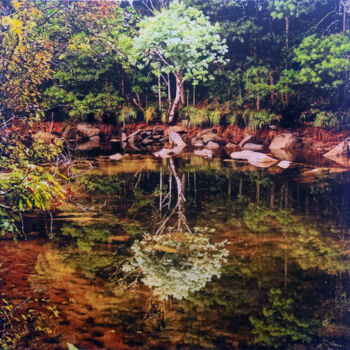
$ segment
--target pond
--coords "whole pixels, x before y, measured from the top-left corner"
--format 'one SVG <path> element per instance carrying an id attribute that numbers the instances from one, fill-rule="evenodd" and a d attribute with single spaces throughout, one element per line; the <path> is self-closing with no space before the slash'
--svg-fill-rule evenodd
<path id="1" fill-rule="evenodd" d="M 125 349 L 129 348 L 186 349 L 263 349 L 267 348 L 292 349 L 349 349 L 350 339 L 350 246 L 349 195 L 350 173 L 336 168 L 319 168 L 315 172 L 311 166 L 299 165 L 283 170 L 276 167 L 260 170 L 244 163 L 216 158 L 209 160 L 189 155 L 179 158 L 159 160 L 148 156 L 133 155 L 114 162 L 103 156 L 80 159 L 71 171 L 70 201 L 59 204 L 52 222 L 44 215 L 38 218 L 26 218 L 27 241 L 17 242 L 1 240 L 1 293 L 15 306 L 36 294 L 21 307 L 29 313 L 29 308 L 41 307 L 43 317 L 37 321 L 35 330 L 21 340 L 22 348 L 43 349 L 67 349 L 68 342 L 80 349 Z"/>

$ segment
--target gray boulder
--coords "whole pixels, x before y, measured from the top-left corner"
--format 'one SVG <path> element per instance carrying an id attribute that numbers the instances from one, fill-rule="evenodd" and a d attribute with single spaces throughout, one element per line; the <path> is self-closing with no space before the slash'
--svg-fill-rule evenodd
<path id="1" fill-rule="evenodd" d="M 201 150 L 196 150 L 195 149 L 194 154 L 198 156 L 202 156 L 211 158 L 213 155 L 212 151 L 208 149 L 205 149 Z"/>
<path id="2" fill-rule="evenodd" d="M 199 140 L 199 142 L 198 140 L 195 144 L 194 142 L 194 147 L 203 147 L 204 146 L 203 142 Z"/>
<path id="3" fill-rule="evenodd" d="M 271 142 L 270 146 L 269 147 L 271 150 L 276 149 L 291 149 L 295 148 L 299 146 L 300 142 L 296 135 L 292 133 L 283 133 L 285 134 L 276 135 Z"/>
<path id="4" fill-rule="evenodd" d="M 70 125 L 66 126 L 62 134 L 62 138 L 64 138 L 66 140 L 71 140 L 75 139 L 75 135 L 76 131 L 74 126 Z"/>
<path id="5" fill-rule="evenodd" d="M 283 169 L 287 169 L 290 165 L 293 162 L 291 162 L 287 160 L 282 160 L 284 161 L 280 161 L 277 165 L 279 167 Z"/>
<path id="6" fill-rule="evenodd" d="M 246 143 L 243 147 L 244 151 L 245 150 L 260 151 L 261 150 L 265 147 L 264 146 L 260 144 L 250 143 Z"/>
<path id="7" fill-rule="evenodd" d="M 115 160 L 119 160 L 123 158 L 123 157 L 120 153 L 116 153 L 116 154 L 109 156 L 109 159 Z"/>
<path id="8" fill-rule="evenodd" d="M 251 155 L 248 159 L 249 164 L 253 165 L 257 167 L 266 168 L 276 164 L 279 161 L 266 155 L 262 153 L 256 152 L 252 152 L 255 153 Z"/>
<path id="9" fill-rule="evenodd" d="M 186 143 L 182 140 L 181 136 L 176 132 L 175 131 L 171 131 L 169 134 L 169 140 L 171 144 L 180 147 L 186 147 Z"/>
<path id="10" fill-rule="evenodd" d="M 339 156 L 346 156 L 350 154 L 350 138 L 347 138 L 331 150 L 325 154 L 324 155 L 324 156 L 329 158 Z"/>
<path id="11" fill-rule="evenodd" d="M 206 144 L 206 148 L 210 150 L 214 150 L 219 149 L 220 145 L 219 147 L 219 144 L 212 141 L 209 141 L 207 145 Z"/>
<path id="12" fill-rule="evenodd" d="M 95 127 L 90 124 L 86 123 L 79 123 L 76 129 L 79 134 L 83 137 L 85 138 L 89 138 L 89 139 L 94 136 L 99 136 L 100 132 L 100 129 Z"/>
<path id="13" fill-rule="evenodd" d="M 286 149 L 271 149 L 271 152 L 273 156 L 281 160 L 294 161 L 296 158 L 297 153 Z"/>
<path id="14" fill-rule="evenodd" d="M 254 152 L 250 150 L 243 150 L 245 151 L 240 151 L 231 153 L 230 156 L 231 158 L 239 160 L 249 160 L 247 159 L 255 153 L 256 152 Z"/>
<path id="15" fill-rule="evenodd" d="M 231 158 L 235 159 L 239 159 L 246 160 L 252 165 L 259 167 L 265 168 L 273 165 L 279 162 L 277 160 L 266 155 L 262 153 L 256 152 L 249 150 L 243 150 L 245 151 L 235 152 L 231 153 Z"/>
<path id="16" fill-rule="evenodd" d="M 202 139 L 205 144 L 211 142 L 209 141 L 216 142 L 223 142 L 223 139 L 218 136 L 217 134 L 210 132 L 211 133 L 207 133 L 201 136 Z"/>
<path id="17" fill-rule="evenodd" d="M 239 145 L 242 149 L 243 147 L 253 136 L 253 135 L 248 134 L 239 142 Z"/>

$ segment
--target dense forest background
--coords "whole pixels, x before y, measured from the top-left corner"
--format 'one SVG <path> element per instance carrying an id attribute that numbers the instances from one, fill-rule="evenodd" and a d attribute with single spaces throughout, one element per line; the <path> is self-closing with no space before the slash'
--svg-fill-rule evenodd
<path id="1" fill-rule="evenodd" d="M 330 128 L 344 128 L 349 123 L 350 55 L 349 24 L 350 0 L 214 0 L 210 1 L 194 0 L 170 1 L 166 0 L 118 1 L 18 1 L 1 0 L 1 14 L 0 35 L 0 112 L 4 118 L 34 116 L 58 120 L 99 121 L 123 124 L 136 121 L 157 122 L 172 122 L 182 118 L 187 125 L 234 124 L 257 129 L 273 123 L 285 125 L 307 123 Z"/>

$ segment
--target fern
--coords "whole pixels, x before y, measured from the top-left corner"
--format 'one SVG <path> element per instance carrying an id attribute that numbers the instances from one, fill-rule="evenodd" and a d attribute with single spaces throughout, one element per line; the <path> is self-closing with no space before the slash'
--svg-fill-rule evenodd
<path id="1" fill-rule="evenodd" d="M 208 117 L 210 124 L 215 125 L 219 125 L 220 123 L 221 118 L 222 114 L 220 110 L 216 109 L 218 110 L 210 111 L 209 110 Z"/>
<path id="2" fill-rule="evenodd" d="M 129 106 L 124 106 L 121 110 L 118 117 L 118 121 L 124 125 L 124 127 L 126 123 L 129 123 L 135 121 L 137 116 L 137 112 L 136 111 L 133 107 Z"/>
<path id="3" fill-rule="evenodd" d="M 342 112 L 321 111 L 317 110 L 316 111 L 315 118 L 313 124 L 316 127 L 320 127 L 330 129 L 339 129 L 348 127 L 350 122 L 350 113 L 346 111 Z"/>
<path id="4" fill-rule="evenodd" d="M 145 111 L 144 116 L 144 117 L 147 124 L 151 121 L 156 117 L 156 108 L 153 106 L 148 107 Z"/>

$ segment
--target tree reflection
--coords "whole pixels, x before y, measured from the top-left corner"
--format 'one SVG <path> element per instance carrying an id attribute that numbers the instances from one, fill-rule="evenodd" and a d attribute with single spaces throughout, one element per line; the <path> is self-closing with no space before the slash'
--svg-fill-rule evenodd
<path id="1" fill-rule="evenodd" d="M 145 285 L 152 289 L 154 295 L 158 297 L 161 301 L 167 300 L 172 297 L 179 300 L 185 299 L 192 293 L 201 290 L 214 277 L 220 278 L 222 264 L 225 262 L 228 251 L 224 248 L 225 242 L 213 244 L 204 235 L 208 229 L 203 229 L 195 228 L 195 234 L 191 234 L 187 232 L 181 232 L 169 230 L 167 234 L 153 236 L 149 235 L 145 235 L 143 239 L 134 243 L 131 248 L 133 255 L 123 267 L 123 272 L 129 275 L 134 275 L 136 279 L 140 279 Z"/>
<path id="2" fill-rule="evenodd" d="M 141 281 L 152 290 L 154 295 L 162 302 L 170 298 L 179 299 L 186 299 L 191 293 L 201 290 L 207 283 L 215 277 L 220 278 L 222 264 L 226 261 L 227 251 L 224 247 L 226 242 L 212 243 L 206 235 L 211 231 L 207 227 L 201 228 L 195 227 L 191 231 L 185 215 L 185 175 L 179 176 L 173 158 L 168 158 L 169 181 L 168 192 L 164 197 L 162 192 L 163 182 L 162 171 L 160 175 L 160 212 L 164 206 L 168 208 L 167 212 L 161 219 L 159 226 L 154 235 L 145 234 L 142 240 L 134 242 L 131 248 L 132 256 L 121 269 L 129 278 L 134 275 L 134 281 Z M 175 179 L 176 195 L 175 205 L 171 209 L 172 199 L 172 179 Z"/>
<path id="3" fill-rule="evenodd" d="M 305 310 L 305 305 L 303 308 L 301 301 L 297 302 L 298 297 L 290 293 L 288 294 L 279 289 L 271 288 L 268 295 L 268 303 L 264 306 L 261 317 L 249 317 L 253 327 L 253 332 L 257 337 L 256 342 L 265 346 L 272 346 L 280 349 L 282 345 L 294 342 L 300 342 L 308 344 L 311 342 L 321 322 L 315 318 L 312 318 L 309 311 Z"/>
<path id="4" fill-rule="evenodd" d="M 163 206 L 167 206 L 170 209 L 172 198 L 172 179 L 174 177 L 177 191 L 177 198 L 176 203 L 174 207 L 169 214 L 162 218 L 160 225 L 156 232 L 156 235 L 162 234 L 166 230 L 166 226 L 175 213 L 177 216 L 177 229 L 179 233 L 183 230 L 187 231 L 191 233 L 191 231 L 188 225 L 186 220 L 184 203 L 186 200 L 184 194 L 185 178 L 183 173 L 181 180 L 178 174 L 175 167 L 174 161 L 172 158 L 168 158 L 169 180 L 169 191 L 164 200 L 160 196 L 160 209 L 161 211 Z M 161 172 L 160 183 L 162 185 L 162 174 Z M 162 190 L 159 192 L 162 193 Z"/>

